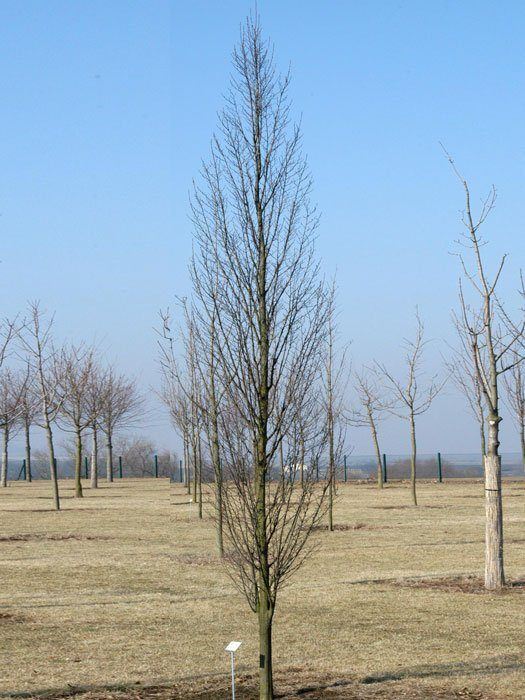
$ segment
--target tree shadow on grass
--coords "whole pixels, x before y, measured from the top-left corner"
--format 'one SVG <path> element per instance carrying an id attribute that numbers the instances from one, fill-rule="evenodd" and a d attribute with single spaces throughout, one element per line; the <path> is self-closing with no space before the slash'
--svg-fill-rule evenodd
<path id="1" fill-rule="evenodd" d="M 449 678 L 463 676 L 482 676 L 500 674 L 525 669 L 525 657 L 513 653 L 513 655 L 500 655 L 474 661 L 419 665 L 367 676 L 361 679 L 362 684 L 371 684 L 412 679 L 435 678 Z"/>

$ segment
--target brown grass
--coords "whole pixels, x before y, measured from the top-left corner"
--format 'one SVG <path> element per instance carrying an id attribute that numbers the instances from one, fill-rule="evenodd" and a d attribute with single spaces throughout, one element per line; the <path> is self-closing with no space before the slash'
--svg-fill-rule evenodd
<path id="1" fill-rule="evenodd" d="M 420 507 L 410 506 L 409 484 L 390 483 L 382 493 L 370 483 L 339 485 L 335 516 L 335 533 L 320 527 L 314 537 L 319 549 L 280 596 L 276 613 L 274 643 L 277 692 L 284 698 L 519 698 L 525 698 L 525 659 L 524 646 L 525 610 L 522 586 L 515 585 L 503 594 L 481 593 L 480 578 L 483 572 L 484 522 L 483 485 L 477 481 L 453 481 L 441 484 L 428 482 L 419 485 Z M 178 646 L 185 653 L 175 654 L 175 672 L 179 675 L 177 698 L 228 698 L 228 658 L 222 649 L 232 638 L 244 641 L 236 657 L 241 687 L 239 698 L 254 698 L 257 660 L 256 619 L 222 570 L 219 562 L 193 565 L 191 558 L 213 556 L 215 544 L 212 520 L 199 522 L 182 489 L 175 484 L 172 497 L 177 554 L 191 557 L 175 561 L 174 612 Z M 525 523 L 525 482 L 505 483 L 506 564 L 508 577 L 517 582 L 525 577 L 525 559 L 522 540 Z"/>
<path id="2" fill-rule="evenodd" d="M 84 700 L 221 700 L 229 697 L 228 657 L 223 648 L 232 638 L 244 641 L 237 655 L 238 700 L 255 699 L 257 666 L 256 619 L 225 573 L 215 552 L 215 537 L 209 511 L 201 522 L 181 487 L 159 480 L 125 480 L 92 492 L 86 488 L 86 499 L 63 498 L 64 510 L 58 514 L 49 509 L 48 483 L 14 484 L 0 492 L 0 697 L 77 698 Z M 335 513 L 336 531 L 321 527 L 314 533 L 317 551 L 280 597 L 276 613 L 274 643 L 277 692 L 281 698 L 416 699 L 447 698 L 496 699 L 525 697 L 524 603 L 525 558 L 523 554 L 525 483 L 505 484 L 505 509 L 507 573 L 512 584 L 503 594 L 486 593 L 482 587 L 484 516 L 482 484 L 475 482 L 421 483 L 419 508 L 410 507 L 408 484 L 393 483 L 380 493 L 371 483 L 340 485 Z M 71 482 L 62 485 L 65 496 L 72 496 Z"/>

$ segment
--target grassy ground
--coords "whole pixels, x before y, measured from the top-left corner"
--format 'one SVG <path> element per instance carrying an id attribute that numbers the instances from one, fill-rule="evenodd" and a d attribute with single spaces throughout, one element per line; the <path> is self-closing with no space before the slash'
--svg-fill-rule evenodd
<path id="1" fill-rule="evenodd" d="M 38 696 L 48 689 L 71 690 L 76 686 L 105 686 L 109 684 L 166 682 L 174 675 L 171 654 L 173 623 L 169 606 L 173 580 L 170 556 L 169 485 L 167 480 L 118 480 L 109 488 L 104 482 L 96 492 L 86 488 L 84 499 L 74 499 L 72 481 L 61 483 L 62 512 L 51 511 L 50 488 L 47 482 L 15 483 L 0 491 L 0 693 L 11 698 L 16 692 L 31 691 Z"/>
<path id="2" fill-rule="evenodd" d="M 0 494 L 0 697 L 59 697 L 82 693 L 82 700 L 104 698 L 138 698 L 190 700 L 218 700 L 228 696 L 228 657 L 222 649 L 232 638 L 244 641 L 238 654 L 239 700 L 255 697 L 257 663 L 256 620 L 216 559 L 213 524 L 208 514 L 201 522 L 180 485 L 171 485 L 171 508 L 167 481 L 126 480 L 74 500 L 71 481 L 63 483 L 63 512 L 51 512 L 48 483 L 12 484 Z M 336 511 L 337 532 L 316 532 L 317 552 L 280 596 L 276 613 L 274 643 L 277 690 L 283 698 L 525 698 L 525 586 L 516 585 L 501 594 L 485 594 L 474 578 L 482 573 L 484 513 L 482 484 L 455 481 L 443 484 L 421 483 L 419 508 L 411 508 L 407 484 L 391 484 L 382 492 L 367 484 L 340 485 Z M 525 578 L 525 482 L 505 483 L 506 561 L 508 577 L 517 580 Z"/>
<path id="3" fill-rule="evenodd" d="M 417 697 L 525 698 L 525 587 L 517 585 L 501 595 L 484 593 L 474 578 L 483 572 L 484 505 L 482 483 L 453 482 L 441 484 L 427 483 L 419 485 L 420 507 L 412 508 L 407 484 L 390 484 L 382 493 L 369 484 L 340 485 L 336 511 L 337 531 L 316 533 L 319 550 L 282 594 L 276 611 L 274 645 L 275 665 L 280 681 L 277 685 L 286 697 L 296 697 L 302 687 L 302 697 L 394 698 Z M 176 571 L 174 608 L 176 636 L 176 672 L 180 677 L 180 697 L 229 697 L 218 689 L 226 685 L 227 657 L 222 648 L 233 638 L 244 641 L 238 655 L 239 669 L 249 698 L 250 675 L 257 671 L 256 619 L 223 572 L 214 555 L 214 536 L 211 520 L 198 521 L 180 486 L 174 489 Z M 525 483 L 515 482 L 504 485 L 507 576 L 518 580 L 525 576 Z"/>

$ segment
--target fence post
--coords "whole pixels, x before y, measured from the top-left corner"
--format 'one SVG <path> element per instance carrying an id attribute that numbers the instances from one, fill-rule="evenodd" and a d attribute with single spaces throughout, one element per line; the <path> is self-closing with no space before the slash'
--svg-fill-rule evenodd
<path id="1" fill-rule="evenodd" d="M 88 479 L 88 459 L 86 455 L 84 459 L 85 473 L 85 478 Z"/>
<path id="2" fill-rule="evenodd" d="M 179 462 L 179 480 L 181 484 L 183 481 L 182 463 L 182 459 L 180 459 Z"/>
<path id="3" fill-rule="evenodd" d="M 155 478 L 158 478 L 158 456 L 156 453 L 154 456 L 154 462 Z"/>
<path id="4" fill-rule="evenodd" d="M 443 479 L 442 478 L 442 466 L 441 453 L 439 452 L 437 453 L 438 469 L 438 479 L 439 483 L 442 483 Z"/>
<path id="5" fill-rule="evenodd" d="M 347 456 L 345 453 L 344 458 L 344 481 L 346 484 L 347 480 Z"/>
<path id="6" fill-rule="evenodd" d="M 122 458 L 120 455 L 118 459 L 119 469 L 119 477 L 121 480 L 123 475 L 122 466 Z"/>
<path id="7" fill-rule="evenodd" d="M 318 460 L 316 460 L 316 480 L 318 483 L 319 479 L 319 467 Z"/>
<path id="8" fill-rule="evenodd" d="M 386 483 L 387 483 L 387 466 L 386 455 L 387 454 L 383 453 L 383 482 Z"/>
<path id="9" fill-rule="evenodd" d="M 26 459 L 23 459 L 22 463 L 23 475 L 24 480 L 28 479 L 27 478 L 27 472 Z"/>

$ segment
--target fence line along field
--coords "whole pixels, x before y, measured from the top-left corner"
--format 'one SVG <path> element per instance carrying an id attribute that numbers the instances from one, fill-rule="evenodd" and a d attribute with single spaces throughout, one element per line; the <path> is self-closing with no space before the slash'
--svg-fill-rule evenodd
<path id="1" fill-rule="evenodd" d="M 172 581 L 169 526 L 169 484 L 167 479 L 125 479 L 111 484 L 101 483 L 97 490 L 86 488 L 82 499 L 74 498 L 74 480 L 61 481 L 62 511 L 53 510 L 49 481 L 14 482 L 0 492 L 0 696 L 14 697 L 26 694 L 42 697 L 53 693 L 61 697 L 89 687 L 95 696 L 108 697 L 112 686 L 128 686 L 167 683 L 172 675 L 173 630 L 169 604 Z"/>
<path id="2" fill-rule="evenodd" d="M 525 510 L 525 488 L 522 480 L 504 482 L 507 575 L 513 585 L 499 593 L 486 591 L 483 586 L 484 548 L 484 498 L 482 481 L 455 480 L 441 484 L 429 481 L 419 483 L 420 506 L 411 507 L 408 483 L 391 482 L 381 491 L 369 483 L 339 484 L 334 509 L 334 533 L 321 524 L 314 534 L 316 552 L 285 588 L 275 614 L 274 663 L 277 696 L 315 698 L 525 698 L 525 661 L 523 630 L 525 626 L 525 572 L 523 561 Z M 211 515 L 212 493 L 208 493 L 209 505 L 202 520 L 180 484 L 172 485 L 176 536 L 174 610 L 177 649 L 178 698 L 228 698 L 228 658 L 223 649 L 232 638 L 244 641 L 237 655 L 239 699 L 256 697 L 257 617 L 249 611 L 217 557 L 214 524 Z"/>

